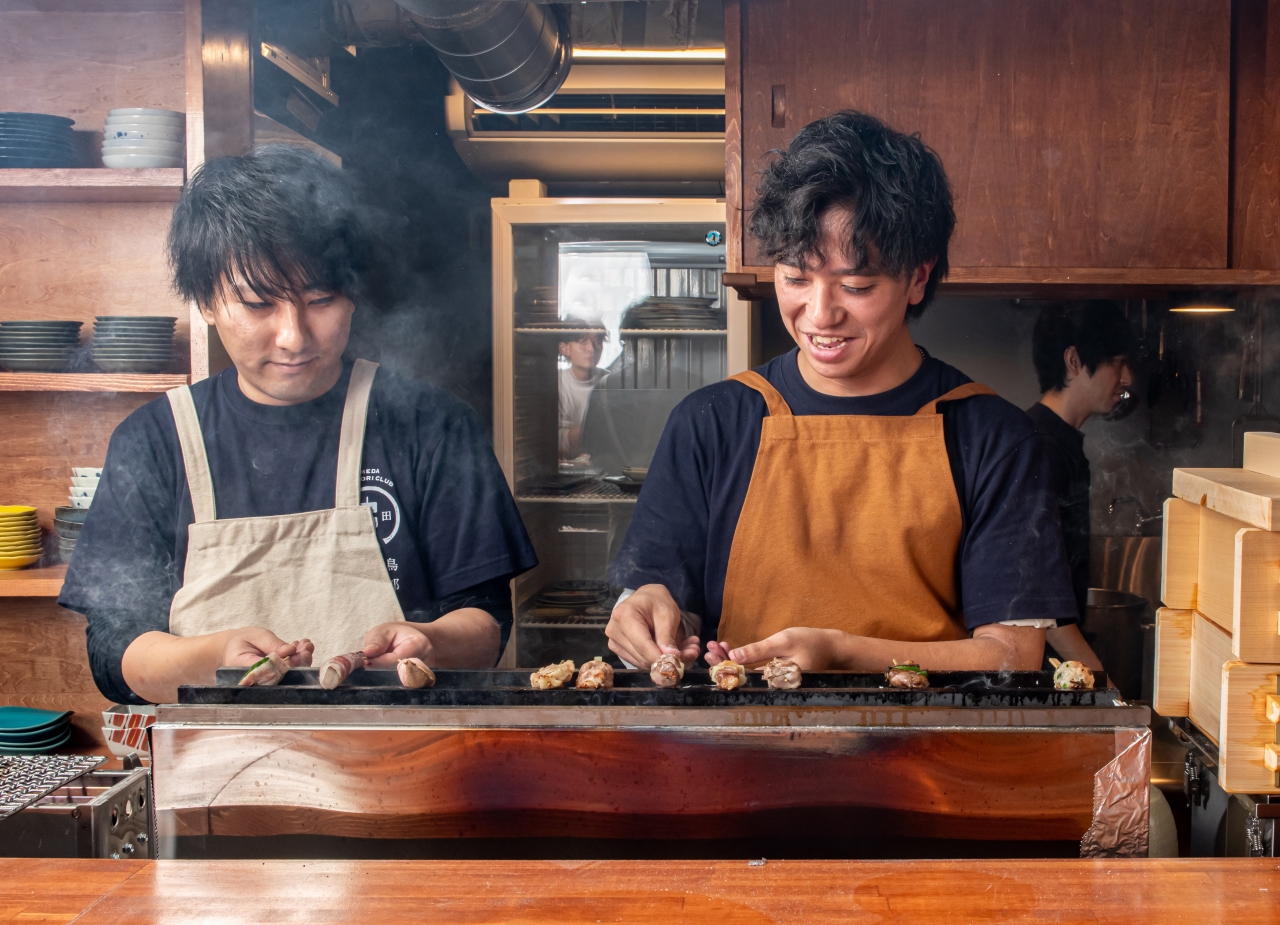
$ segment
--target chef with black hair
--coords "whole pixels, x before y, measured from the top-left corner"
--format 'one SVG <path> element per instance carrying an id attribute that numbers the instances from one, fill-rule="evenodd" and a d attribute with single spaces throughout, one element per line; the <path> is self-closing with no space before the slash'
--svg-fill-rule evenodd
<path id="1" fill-rule="evenodd" d="M 188 182 L 173 216 L 168 247 L 178 293 L 196 304 L 233 362 L 227 370 L 137 409 L 113 433 L 100 482 L 58 602 L 88 616 L 87 642 L 94 678 L 104 695 L 117 702 L 173 701 L 182 684 L 210 684 L 218 666 L 247 666 L 272 653 L 296 666 L 361 649 L 374 667 L 412 656 L 440 667 L 488 667 L 497 663 L 512 626 L 509 579 L 536 565 L 535 554 L 483 429 L 469 407 L 439 390 L 386 373 L 370 362 L 345 356 L 353 314 L 365 298 L 376 248 L 343 172 L 298 146 L 265 146 L 245 155 L 211 160 Z"/>

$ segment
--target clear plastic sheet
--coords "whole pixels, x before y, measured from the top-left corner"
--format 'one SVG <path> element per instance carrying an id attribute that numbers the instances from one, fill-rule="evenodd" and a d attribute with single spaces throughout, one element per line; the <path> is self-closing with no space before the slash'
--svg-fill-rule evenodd
<path id="1" fill-rule="evenodd" d="M 1149 829 L 1150 729 L 1122 729 L 1116 731 L 1117 756 L 1094 774 L 1093 805 L 1093 822 L 1081 840 L 1080 856 L 1086 858 L 1129 857 L 1146 857 L 1148 853 Z"/>

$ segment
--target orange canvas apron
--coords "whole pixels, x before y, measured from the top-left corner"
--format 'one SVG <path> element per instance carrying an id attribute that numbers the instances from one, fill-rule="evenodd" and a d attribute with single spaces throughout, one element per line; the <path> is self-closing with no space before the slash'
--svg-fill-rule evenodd
<path id="1" fill-rule="evenodd" d="M 912 416 L 838 415 L 795 416 L 779 392 L 756 372 L 731 377 L 761 393 L 768 406 L 749 488 L 734 535 L 726 577 L 718 639 L 731 648 L 758 641 L 790 626 L 828 628 L 869 637 L 910 641 L 957 640 L 968 636 L 957 602 L 955 570 L 962 534 L 962 515 L 947 452 L 939 403 L 994 392 L 979 383 L 967 383 L 926 404 Z"/>

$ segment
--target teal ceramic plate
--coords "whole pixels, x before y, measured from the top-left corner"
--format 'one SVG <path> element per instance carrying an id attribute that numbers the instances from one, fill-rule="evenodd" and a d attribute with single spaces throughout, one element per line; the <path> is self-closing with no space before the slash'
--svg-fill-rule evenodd
<path id="1" fill-rule="evenodd" d="M 0 735 L 12 732 L 22 733 L 43 730 L 47 731 L 56 724 L 66 722 L 74 711 L 57 711 L 17 706 L 0 706 Z"/>
<path id="2" fill-rule="evenodd" d="M 62 735 L 49 743 L 38 747 L 17 747 L 0 744 L 0 755 L 31 755 L 44 754 L 62 746 L 68 742 L 71 736 L 71 728 L 69 726 Z"/>
<path id="3" fill-rule="evenodd" d="M 50 727 L 27 732 L 20 732 L 6 731 L 0 732 L 0 747 L 14 747 L 31 748 L 44 746 L 65 733 L 70 724 L 66 722 L 56 724 Z"/>

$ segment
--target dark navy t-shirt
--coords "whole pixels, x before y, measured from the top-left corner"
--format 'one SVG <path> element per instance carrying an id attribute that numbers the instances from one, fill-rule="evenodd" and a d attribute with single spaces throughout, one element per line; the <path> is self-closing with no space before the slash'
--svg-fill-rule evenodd
<path id="1" fill-rule="evenodd" d="M 956 571 L 960 605 L 968 628 L 1014 619 L 1076 620 L 1075 605 L 1045 456 L 1033 425 L 1019 408 L 996 396 L 976 396 L 942 405 L 947 452 L 962 511 L 963 533 Z M 613 584 L 630 589 L 653 582 L 665 585 L 683 609 L 703 616 L 703 639 L 716 638 L 731 545 L 755 462 L 766 405 L 760 393 L 740 383 L 726 381 L 700 389 L 678 405 L 669 418 L 639 498 L 629 530 L 610 574 Z M 904 384 L 878 395 L 852 398 L 824 395 L 803 382 L 795 349 L 757 369 L 778 390 L 796 415 L 909 415 L 954 388 L 970 381 L 963 373 L 920 350 L 925 359 L 917 372 Z"/>
<path id="2" fill-rule="evenodd" d="M 470 408 L 446 392 L 378 370 L 372 387 L 362 457 L 361 502 L 373 507 L 386 568 L 407 620 L 427 621 L 439 615 L 436 603 L 486 583 L 501 582 L 536 565 L 536 556 L 489 442 Z M 193 511 L 170 401 L 165 396 L 136 410 L 114 431 L 102 475 L 58 601 L 64 607 L 91 615 L 90 648 L 94 650 L 94 613 L 115 615 L 111 635 L 130 635 L 109 645 L 116 661 L 129 641 L 149 629 L 167 630 L 170 601 L 182 583 Z M 352 365 L 348 362 L 338 383 L 323 396 L 303 404 L 281 407 L 256 404 L 240 392 L 234 367 L 191 387 L 205 442 L 219 519 L 290 514 L 333 507 L 341 417 Z"/>

